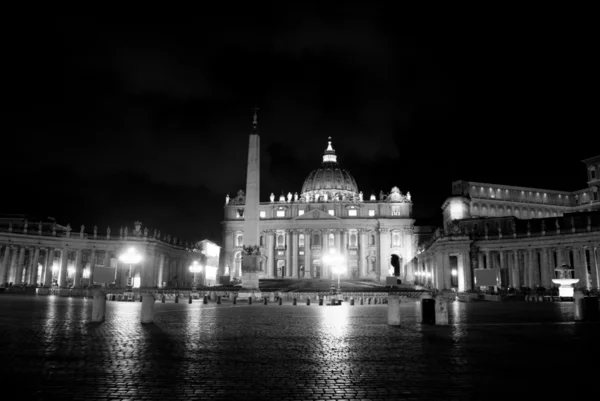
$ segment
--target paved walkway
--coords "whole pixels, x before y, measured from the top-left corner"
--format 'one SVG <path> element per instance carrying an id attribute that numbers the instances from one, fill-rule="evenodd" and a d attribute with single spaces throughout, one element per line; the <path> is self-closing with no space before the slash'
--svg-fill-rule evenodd
<path id="1" fill-rule="evenodd" d="M 351 306 L 261 305 L 156 303 L 155 325 L 140 324 L 141 303 L 107 302 L 107 321 L 101 324 L 88 323 L 92 306 L 90 300 L 65 298 L 0 295 L 0 371 L 2 399 L 55 400 L 186 400 L 190 399 L 239 400 L 261 399 L 280 400 L 346 399 L 359 400 L 428 399 L 442 400 L 535 399 L 578 399 L 587 396 L 595 399 L 599 393 L 600 323 L 572 323 L 571 303 L 455 303 L 450 307 L 451 325 L 447 327 L 423 326 L 416 322 L 416 303 L 412 301 L 401 305 L 406 324 L 400 327 L 386 326 L 387 305 Z"/>

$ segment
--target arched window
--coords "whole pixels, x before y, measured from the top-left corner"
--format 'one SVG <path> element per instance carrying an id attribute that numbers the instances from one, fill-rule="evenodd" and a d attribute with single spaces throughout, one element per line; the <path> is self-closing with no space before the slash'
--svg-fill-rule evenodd
<path id="1" fill-rule="evenodd" d="M 300 234 L 299 237 L 299 245 L 300 247 L 304 247 L 305 246 L 304 242 L 305 238 L 303 234 Z"/>
<path id="2" fill-rule="evenodd" d="M 370 238 L 370 245 L 373 245 L 374 247 L 375 243 L 375 235 L 371 235 Z"/>
<path id="3" fill-rule="evenodd" d="M 335 238 L 333 233 L 330 233 L 328 237 L 328 244 L 329 248 L 334 248 L 335 246 Z"/>
<path id="4" fill-rule="evenodd" d="M 284 236 L 280 234 L 280 235 L 277 236 L 277 245 L 279 246 L 283 246 L 284 244 Z"/>
<path id="5" fill-rule="evenodd" d="M 354 246 L 353 247 L 357 246 L 357 237 L 354 233 L 350 235 L 350 246 Z"/>
<path id="6" fill-rule="evenodd" d="M 243 246 L 243 237 L 242 235 L 238 235 L 236 240 L 237 242 L 237 244 L 235 244 L 239 247 Z"/>
<path id="7" fill-rule="evenodd" d="M 321 239 L 319 234 L 315 234 L 313 243 L 316 245 L 321 245 Z"/>

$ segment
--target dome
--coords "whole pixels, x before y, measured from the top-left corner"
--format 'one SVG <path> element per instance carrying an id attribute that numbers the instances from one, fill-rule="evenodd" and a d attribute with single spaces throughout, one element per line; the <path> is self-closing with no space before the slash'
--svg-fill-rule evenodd
<path id="1" fill-rule="evenodd" d="M 337 194 L 341 198 L 353 198 L 358 196 L 358 188 L 355 180 L 349 172 L 341 168 L 337 162 L 337 157 L 331 143 L 331 138 L 329 138 L 328 146 L 323 157 L 323 162 L 321 167 L 311 172 L 304 182 L 302 189 L 302 195 L 306 198 L 312 198 L 315 194 L 322 195 L 326 194 L 330 200 L 334 200 Z"/>

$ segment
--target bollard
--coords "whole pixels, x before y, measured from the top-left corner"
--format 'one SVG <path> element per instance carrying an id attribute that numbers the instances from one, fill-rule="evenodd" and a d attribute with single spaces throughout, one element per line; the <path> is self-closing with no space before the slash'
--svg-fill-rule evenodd
<path id="1" fill-rule="evenodd" d="M 103 322 L 105 319 L 106 302 L 106 298 L 105 294 L 101 291 L 96 291 L 94 294 L 93 301 L 92 318 L 92 322 Z"/>
<path id="2" fill-rule="evenodd" d="M 323 298 L 320 298 L 319 301 L 319 306 L 322 306 L 323 304 Z"/>
<path id="3" fill-rule="evenodd" d="M 279 297 L 279 303 L 278 301 L 279 305 L 282 305 L 282 299 L 283 298 Z"/>
<path id="4" fill-rule="evenodd" d="M 236 302 L 237 298 L 235 295 L 233 298 L 233 305 L 236 305 L 237 301 Z"/>
<path id="5" fill-rule="evenodd" d="M 353 306 L 354 306 L 354 298 L 351 298 L 350 301 L 350 305 Z"/>
<path id="6" fill-rule="evenodd" d="M 306 305 L 309 306 L 310 306 L 310 298 L 307 297 L 306 301 Z"/>
<path id="7" fill-rule="evenodd" d="M 208 302 L 208 297 L 206 294 L 203 299 L 203 304 L 207 304 Z"/>
<path id="8" fill-rule="evenodd" d="M 249 305 L 252 305 L 252 296 L 250 296 L 248 300 Z"/>
<path id="9" fill-rule="evenodd" d="M 360 298 L 360 305 L 364 305 L 364 298 Z"/>
<path id="10" fill-rule="evenodd" d="M 179 301 L 179 297 L 177 294 L 175 297 L 175 303 L 178 303 Z"/>
<path id="11" fill-rule="evenodd" d="M 221 296 L 218 296 L 217 299 L 217 304 L 221 304 Z"/>
<path id="12" fill-rule="evenodd" d="M 189 295 L 188 303 L 191 304 L 192 304 L 192 295 Z"/>
<path id="13" fill-rule="evenodd" d="M 297 305 L 297 301 L 296 298 L 293 298 L 293 306 L 296 306 Z"/>
<path id="14" fill-rule="evenodd" d="M 435 325 L 449 325 L 448 314 L 448 304 L 447 300 L 441 297 L 437 297 L 435 300 Z"/>
<path id="15" fill-rule="evenodd" d="M 161 302 L 164 303 L 165 303 L 166 299 L 165 295 L 163 294 L 161 298 Z"/>
<path id="16" fill-rule="evenodd" d="M 112 297 L 112 301 L 116 301 L 116 294 L 113 294 Z"/>
<path id="17" fill-rule="evenodd" d="M 369 306 L 371 303 L 371 298 L 369 298 L 367 299 Z"/>
<path id="18" fill-rule="evenodd" d="M 267 297 L 264 297 L 264 305 L 267 305 L 268 301 Z"/>
<path id="19" fill-rule="evenodd" d="M 435 300 L 431 298 L 423 298 L 421 300 L 420 323 L 431 324 L 435 324 L 436 317 L 435 306 Z"/>
<path id="20" fill-rule="evenodd" d="M 153 323 L 154 313 L 155 299 L 153 293 L 148 293 L 144 298 L 142 304 L 141 323 L 144 324 L 149 323 Z"/>
<path id="21" fill-rule="evenodd" d="M 141 293 L 140 296 L 140 302 L 143 302 L 143 297 Z"/>
<path id="22" fill-rule="evenodd" d="M 398 295 L 389 295 L 388 298 L 388 325 L 399 326 L 401 323 L 400 299 Z"/>

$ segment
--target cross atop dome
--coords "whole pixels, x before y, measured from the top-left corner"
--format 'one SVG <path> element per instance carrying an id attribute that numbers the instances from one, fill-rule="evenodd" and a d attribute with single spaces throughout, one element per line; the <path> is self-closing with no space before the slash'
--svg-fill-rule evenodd
<path id="1" fill-rule="evenodd" d="M 331 143 L 331 137 L 332 136 L 328 137 L 328 146 L 323 157 L 323 163 L 337 163 L 337 157 L 335 153 L 335 151 L 332 147 Z"/>

